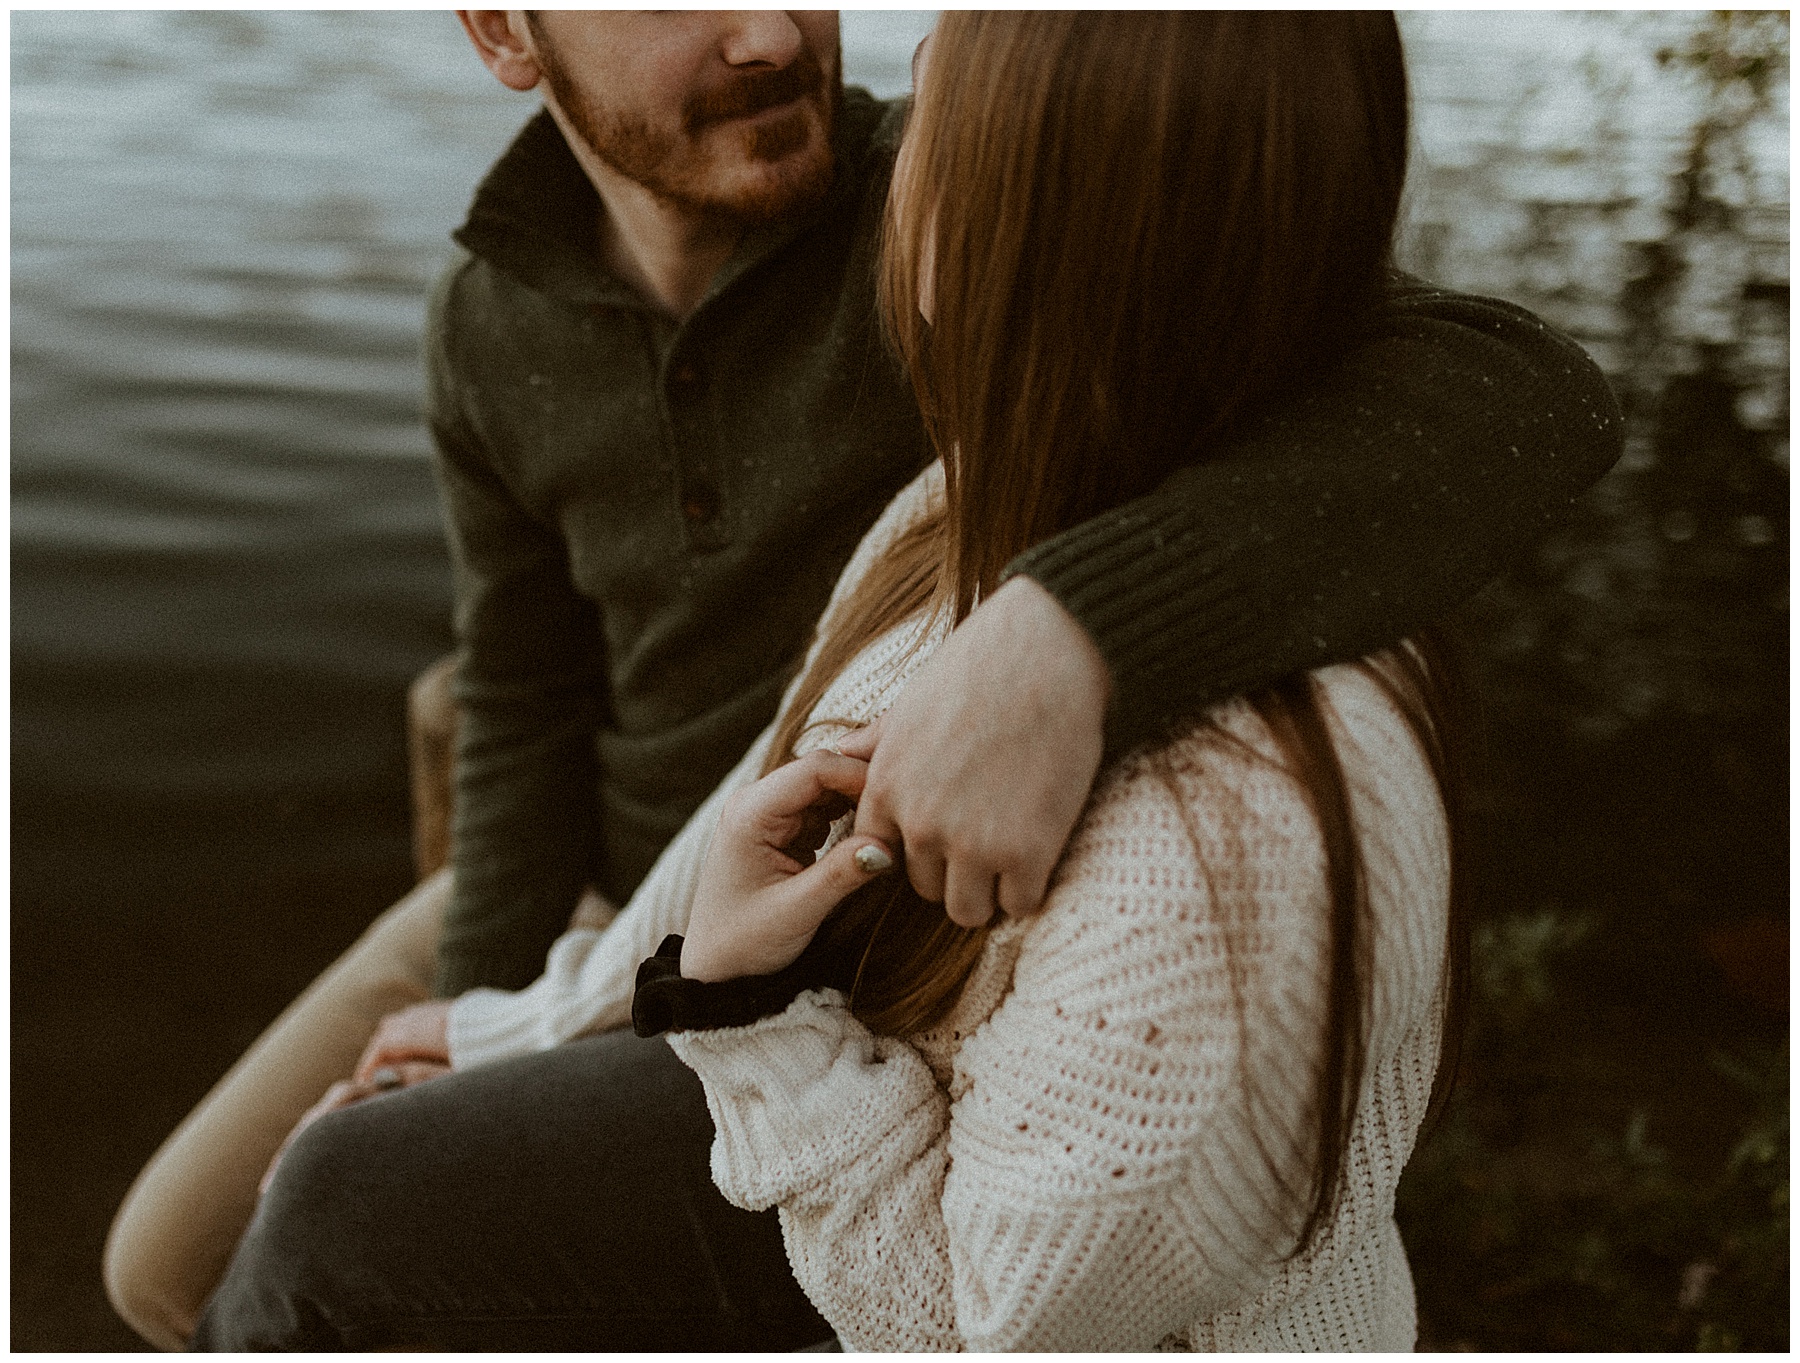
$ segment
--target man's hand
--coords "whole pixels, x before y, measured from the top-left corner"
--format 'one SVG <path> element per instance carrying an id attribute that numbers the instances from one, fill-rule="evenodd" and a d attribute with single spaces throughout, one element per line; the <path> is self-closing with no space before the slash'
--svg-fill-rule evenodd
<path id="1" fill-rule="evenodd" d="M 1101 759 L 1110 680 L 1104 660 L 1086 632 L 1042 586 L 1019 576 L 982 603 L 920 669 L 879 723 L 838 741 L 841 753 L 869 758 L 869 771 L 857 812 L 856 831 L 902 847 L 908 878 L 923 897 L 944 902 L 949 918 L 965 927 L 983 924 L 997 907 L 1014 917 L 1039 910 L 1054 868 L 1088 796 Z"/>

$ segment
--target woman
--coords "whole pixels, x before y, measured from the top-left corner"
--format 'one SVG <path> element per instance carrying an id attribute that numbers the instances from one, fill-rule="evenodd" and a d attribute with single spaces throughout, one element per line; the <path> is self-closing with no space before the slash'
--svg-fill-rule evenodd
<path id="1" fill-rule="evenodd" d="M 639 997 L 685 993 L 697 1024 L 671 1041 L 704 1082 L 715 1121 L 714 1177 L 740 1206 L 778 1205 L 799 1282 L 851 1348 L 1138 1349 L 1168 1338 L 1201 1348 L 1411 1348 L 1412 1288 L 1392 1214 L 1392 1193 L 1433 1089 L 1450 981 L 1448 833 L 1432 768 L 1434 679 L 1407 650 L 1372 666 L 1329 669 L 1228 708 L 1112 771 L 1096 791 L 1041 918 L 968 933 L 901 892 L 859 891 L 830 922 L 847 996 L 811 990 L 748 1026 L 710 1026 L 703 990 L 645 983 Z M 898 501 L 853 570 L 772 746 L 776 757 L 813 750 L 733 799 L 703 864 L 680 972 L 705 982 L 772 973 L 799 956 L 845 873 L 825 861 L 796 876 L 777 859 L 820 789 L 856 793 L 857 762 L 818 751 L 821 719 L 870 720 L 915 658 L 1028 546 L 1140 492 L 1206 447 L 1250 401 L 1328 358 L 1374 289 L 1397 212 L 1407 131 L 1399 39 L 1386 15 L 947 14 L 926 59 L 896 185 L 885 298 L 943 462 Z"/>
<path id="2" fill-rule="evenodd" d="M 618 921 L 564 936 L 539 982 L 517 995 L 478 990 L 448 1008 L 448 1052 L 459 1071 L 620 1025 L 632 1011 L 699 1074 L 716 1128 L 711 1170 L 726 1198 L 745 1208 L 776 1207 L 795 1280 L 851 1349 L 1411 1348 L 1415 1335 L 1410 1277 L 1392 1215 L 1394 1187 L 1427 1110 L 1459 990 L 1440 663 L 1428 643 L 1290 681 L 1209 714 L 1103 776 L 1038 917 L 962 927 L 891 873 L 900 852 L 847 828 L 881 714 L 908 676 L 1025 548 L 1136 495 L 1207 452 L 1253 406 L 1333 361 L 1378 290 L 1405 177 L 1406 82 L 1393 18 L 1363 13 L 948 13 L 920 59 L 915 108 L 893 184 L 884 302 L 942 459 L 892 505 L 852 559 L 777 723 L 675 841 Z"/>

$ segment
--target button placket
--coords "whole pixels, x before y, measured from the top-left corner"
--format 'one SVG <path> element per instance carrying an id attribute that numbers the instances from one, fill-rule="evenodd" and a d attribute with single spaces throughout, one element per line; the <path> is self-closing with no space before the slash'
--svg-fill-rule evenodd
<path id="1" fill-rule="evenodd" d="M 699 369 L 691 359 L 674 357 L 668 370 L 667 390 L 672 424 L 677 434 L 678 506 L 689 547 L 702 551 L 720 548 L 727 542 L 723 516 L 723 499 L 717 479 L 707 467 L 705 442 L 694 438 L 694 427 L 701 417 L 697 409 L 702 398 Z"/>
<path id="2" fill-rule="evenodd" d="M 717 518 L 720 509 L 718 491 L 709 483 L 693 480 L 688 482 L 683 494 L 681 508 L 684 519 L 692 526 L 700 526 L 711 522 Z"/>

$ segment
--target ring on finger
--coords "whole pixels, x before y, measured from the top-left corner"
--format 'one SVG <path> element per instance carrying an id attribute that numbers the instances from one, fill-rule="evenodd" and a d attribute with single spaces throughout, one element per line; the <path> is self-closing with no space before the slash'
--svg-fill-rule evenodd
<path id="1" fill-rule="evenodd" d="M 370 1077 L 371 1086 L 378 1092 L 391 1091 L 405 1086 L 405 1080 L 397 1068 L 390 1066 L 384 1066 L 374 1070 Z"/>

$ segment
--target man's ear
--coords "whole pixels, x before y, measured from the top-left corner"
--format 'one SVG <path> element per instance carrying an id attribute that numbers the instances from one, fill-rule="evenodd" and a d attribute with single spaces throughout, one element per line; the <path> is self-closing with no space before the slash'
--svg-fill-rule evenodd
<path id="1" fill-rule="evenodd" d="M 508 89 L 527 91 L 537 87 L 542 73 L 529 41 L 524 11 L 455 11 L 484 64 Z"/>

